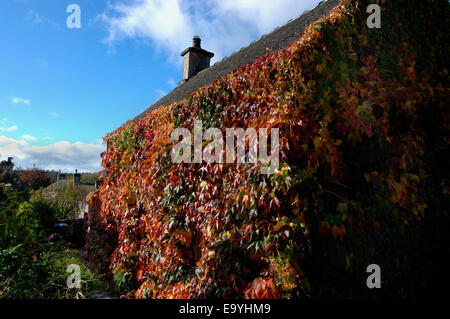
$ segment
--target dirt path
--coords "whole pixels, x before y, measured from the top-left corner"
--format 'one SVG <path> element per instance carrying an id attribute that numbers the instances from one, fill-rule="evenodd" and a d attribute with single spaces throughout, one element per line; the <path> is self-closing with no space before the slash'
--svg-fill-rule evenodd
<path id="1" fill-rule="evenodd" d="M 90 290 L 88 294 L 88 299 L 119 299 L 118 297 L 114 295 L 111 291 L 103 290 Z M 86 256 L 87 258 L 86 252 L 82 249 L 77 249 L 78 254 L 82 257 L 82 260 L 86 263 L 84 264 L 88 267 L 86 260 Z M 103 286 L 108 287 L 109 285 L 105 282 L 103 282 Z"/>
<path id="2" fill-rule="evenodd" d="M 109 294 L 111 293 L 104 291 L 102 291 L 94 290 L 89 292 L 89 299 L 119 299 L 116 297 Z"/>

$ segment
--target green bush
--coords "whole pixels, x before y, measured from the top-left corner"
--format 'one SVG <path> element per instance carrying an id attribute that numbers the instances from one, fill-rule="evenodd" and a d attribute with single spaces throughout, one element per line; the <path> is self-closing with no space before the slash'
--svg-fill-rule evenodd
<path id="1" fill-rule="evenodd" d="M 130 273 L 125 271 L 115 271 L 113 276 L 113 280 L 114 292 L 118 295 L 122 295 L 127 294 L 134 289 L 136 289 L 137 283 L 134 276 Z"/>
<path id="2" fill-rule="evenodd" d="M 38 216 L 30 203 L 23 201 L 23 197 L 22 194 L 13 189 L 11 185 L 7 184 L 0 184 L 0 249 L 9 248 L 23 243 L 31 246 L 37 239 L 39 224 Z"/>
<path id="3" fill-rule="evenodd" d="M 79 203 L 84 200 L 83 195 L 74 185 L 72 181 L 67 180 L 66 184 L 62 187 L 57 187 L 52 190 L 52 194 L 50 195 L 44 193 L 43 189 L 36 190 L 30 192 L 30 201 L 33 203 L 43 203 L 55 210 L 57 219 L 61 219 L 70 218 L 71 214 L 79 210 Z"/>
<path id="4" fill-rule="evenodd" d="M 18 191 L 10 184 L 2 184 L 0 186 L 0 298 L 15 299 L 42 298 L 83 298 L 88 296 L 88 292 L 94 289 L 101 289 L 103 282 L 86 267 L 82 259 L 75 251 L 66 249 L 63 245 L 52 243 L 41 245 L 37 239 L 51 235 L 56 220 L 57 210 L 43 200 L 30 203 L 24 200 L 27 194 Z M 81 287 L 77 289 L 68 289 L 66 280 L 71 275 L 67 271 L 67 267 L 72 264 L 80 265 L 81 274 Z"/>
<path id="5" fill-rule="evenodd" d="M 39 221 L 39 227 L 40 235 L 43 236 L 43 235 L 48 236 L 53 233 L 54 227 L 57 221 L 58 210 L 48 203 L 43 201 L 33 203 L 33 208 L 36 214 Z"/>
<path id="6" fill-rule="evenodd" d="M 87 298 L 90 291 L 102 289 L 103 285 L 99 277 L 90 271 L 84 264 L 83 260 L 75 251 L 64 248 L 63 246 L 51 243 L 51 244 L 42 245 L 31 251 L 22 245 L 0 251 L 0 298 L 11 299 L 62 299 Z M 67 267 L 72 264 L 80 266 L 81 274 L 81 287 L 70 289 L 67 286 L 67 278 L 71 275 L 67 271 Z"/>

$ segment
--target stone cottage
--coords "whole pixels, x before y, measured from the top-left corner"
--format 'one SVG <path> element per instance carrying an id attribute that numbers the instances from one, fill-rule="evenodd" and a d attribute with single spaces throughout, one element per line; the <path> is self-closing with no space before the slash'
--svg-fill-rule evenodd
<path id="1" fill-rule="evenodd" d="M 74 192 L 77 196 L 77 210 L 71 213 L 68 217 L 78 219 L 84 219 L 85 213 L 89 212 L 89 206 L 86 200 L 87 195 L 92 192 L 96 190 L 96 187 L 91 185 L 86 185 L 81 183 L 81 175 L 76 171 L 73 175 L 72 179 L 68 179 L 65 174 L 59 174 L 56 182 L 50 185 L 42 190 L 42 195 L 44 199 L 51 200 L 55 200 L 57 196 L 61 196 L 69 186 L 69 185 L 73 185 L 74 189 Z"/>

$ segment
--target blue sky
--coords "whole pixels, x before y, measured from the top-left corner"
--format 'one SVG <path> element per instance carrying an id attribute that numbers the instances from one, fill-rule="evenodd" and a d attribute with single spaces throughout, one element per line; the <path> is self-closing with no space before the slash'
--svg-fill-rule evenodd
<path id="1" fill-rule="evenodd" d="M 0 0 L 0 36 L 3 45 L 0 51 L 0 159 L 13 156 L 17 165 L 25 168 L 36 165 L 42 168 L 69 171 L 76 169 L 83 171 L 96 171 L 100 169 L 100 154 L 104 148 L 100 139 L 143 111 L 161 96 L 171 91 L 181 78 L 182 59 L 178 54 L 190 45 L 194 34 L 202 36 L 202 47 L 217 54 L 211 63 L 216 62 L 318 4 L 318 0 L 97 0 Z M 70 14 L 65 10 L 72 2 L 81 8 L 81 29 L 69 29 L 65 22 Z"/>

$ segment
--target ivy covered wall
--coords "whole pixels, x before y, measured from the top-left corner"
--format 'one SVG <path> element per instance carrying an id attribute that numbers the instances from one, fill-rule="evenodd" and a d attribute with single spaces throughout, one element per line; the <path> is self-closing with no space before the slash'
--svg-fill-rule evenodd
<path id="1" fill-rule="evenodd" d="M 87 248 L 94 264 L 101 265 L 122 283 L 123 293 L 139 298 L 176 298 L 241 297 L 255 298 L 342 297 L 363 298 L 377 296 L 400 297 L 429 296 L 443 292 L 441 274 L 447 266 L 444 262 L 448 245 L 449 167 L 448 57 L 449 53 L 449 2 L 444 0 L 404 1 L 350 1 L 346 0 L 323 19 L 309 26 L 303 36 L 286 50 L 262 57 L 201 89 L 179 102 L 156 109 L 141 119 L 129 122 L 104 138 L 110 148 L 102 155 L 105 177 L 104 183 L 91 200 L 98 201 L 99 213 L 92 217 Z M 261 164 L 173 164 L 170 153 L 172 148 L 171 133 L 177 126 L 193 130 L 194 119 L 201 119 L 205 128 L 280 128 L 280 163 L 276 175 L 260 175 Z M 376 263 L 382 268 L 382 289 L 368 289 L 366 267 Z M 367 5 L 377 2 L 382 9 L 382 27 L 371 29 L 367 27 Z"/>

